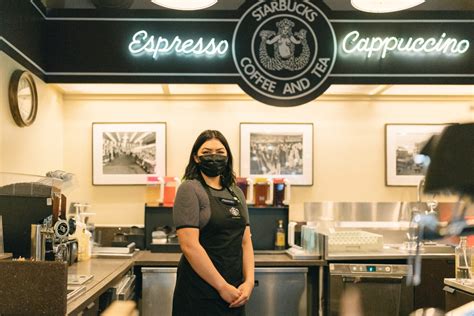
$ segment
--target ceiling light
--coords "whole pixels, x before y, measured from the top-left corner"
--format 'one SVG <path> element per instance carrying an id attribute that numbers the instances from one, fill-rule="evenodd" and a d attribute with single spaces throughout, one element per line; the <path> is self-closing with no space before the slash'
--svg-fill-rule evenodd
<path id="1" fill-rule="evenodd" d="M 198 10 L 207 8 L 217 3 L 217 0 L 151 0 L 152 2 L 156 4 L 170 9 L 179 10 Z"/>
<path id="2" fill-rule="evenodd" d="M 425 0 L 351 0 L 352 6 L 361 11 L 369 12 L 374 13 L 383 13 L 400 11 L 408 9 L 416 6 L 425 2 Z"/>

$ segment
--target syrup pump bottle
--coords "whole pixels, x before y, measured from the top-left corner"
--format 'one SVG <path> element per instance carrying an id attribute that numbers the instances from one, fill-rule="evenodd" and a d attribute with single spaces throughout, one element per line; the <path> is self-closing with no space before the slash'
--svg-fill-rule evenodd
<path id="1" fill-rule="evenodd" d="M 279 219 L 281 220 L 278 220 L 278 226 L 275 233 L 275 250 L 284 250 L 285 248 L 285 231 L 283 227 L 283 220 Z"/>
<path id="2" fill-rule="evenodd" d="M 463 281 L 471 278 L 471 262 L 472 254 L 470 249 L 467 244 L 467 237 L 461 235 L 459 245 L 455 249 L 455 265 L 456 269 L 455 274 L 457 281 Z"/>

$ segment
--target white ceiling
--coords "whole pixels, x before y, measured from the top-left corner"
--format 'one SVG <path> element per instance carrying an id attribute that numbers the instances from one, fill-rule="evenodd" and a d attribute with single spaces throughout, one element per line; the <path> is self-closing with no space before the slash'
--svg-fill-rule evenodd
<path id="1" fill-rule="evenodd" d="M 165 95 L 169 96 L 178 95 L 244 95 L 245 93 L 235 84 L 54 84 L 63 94 L 70 95 L 140 95 Z M 332 85 L 323 95 L 360 95 L 364 96 L 417 95 L 442 96 L 449 95 L 474 96 L 474 85 Z"/>

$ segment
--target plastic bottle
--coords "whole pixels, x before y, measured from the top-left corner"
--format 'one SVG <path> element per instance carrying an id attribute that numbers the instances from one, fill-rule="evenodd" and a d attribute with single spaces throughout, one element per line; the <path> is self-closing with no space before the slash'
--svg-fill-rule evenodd
<path id="1" fill-rule="evenodd" d="M 90 259 L 92 250 L 91 245 L 91 233 L 87 229 L 86 224 L 81 220 L 81 216 L 77 214 L 76 219 L 76 230 L 72 237 L 76 238 L 78 243 L 78 261 L 84 261 Z"/>
<path id="2" fill-rule="evenodd" d="M 284 250 L 285 248 L 285 231 L 283 227 L 283 220 L 278 220 L 278 228 L 276 229 L 275 238 L 275 250 Z"/>
<path id="3" fill-rule="evenodd" d="M 467 237 L 461 235 L 459 245 L 455 249 L 455 265 L 456 269 L 455 273 L 456 277 L 456 280 L 461 281 L 471 278 L 472 261 L 471 260 L 472 256 L 471 251 L 467 244 Z"/>
<path id="4" fill-rule="evenodd" d="M 159 206 L 162 201 L 161 194 L 161 178 L 154 176 L 149 176 L 151 177 L 147 177 L 146 192 L 146 201 L 145 201 L 147 206 Z"/>

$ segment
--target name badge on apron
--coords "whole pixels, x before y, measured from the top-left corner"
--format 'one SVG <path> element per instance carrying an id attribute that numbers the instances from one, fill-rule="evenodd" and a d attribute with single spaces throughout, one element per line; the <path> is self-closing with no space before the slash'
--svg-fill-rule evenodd
<path id="1" fill-rule="evenodd" d="M 237 201 L 232 199 L 223 198 L 219 198 L 220 202 L 226 205 L 232 206 L 236 206 L 237 205 Z"/>

